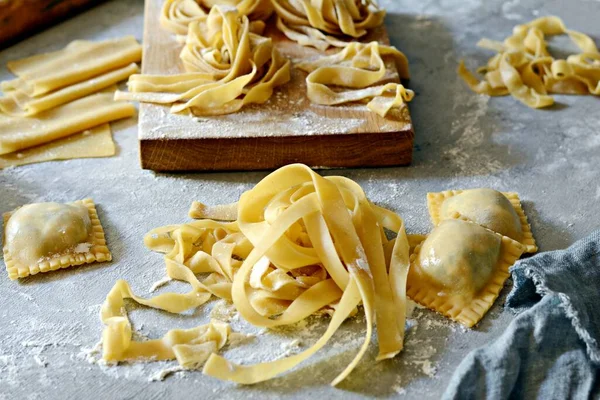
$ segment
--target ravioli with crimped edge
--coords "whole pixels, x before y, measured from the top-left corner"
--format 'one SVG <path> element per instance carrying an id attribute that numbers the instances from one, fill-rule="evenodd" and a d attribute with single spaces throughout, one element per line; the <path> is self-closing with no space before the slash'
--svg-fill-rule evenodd
<path id="1" fill-rule="evenodd" d="M 110 261 L 112 257 L 106 243 L 103 229 L 98 217 L 94 203 L 90 198 L 69 203 L 36 203 L 23 206 L 12 212 L 4 214 L 4 237 L 3 252 L 7 271 L 10 279 L 22 278 L 42 272 L 46 272 L 78 265 L 95 262 Z"/>
<path id="2" fill-rule="evenodd" d="M 445 219 L 462 219 L 474 222 L 502 235 L 507 236 L 523 245 L 526 253 L 533 253 L 537 251 L 537 246 L 526 216 L 522 207 L 518 194 L 513 192 L 501 192 L 487 188 L 479 188 L 466 190 L 453 190 L 436 193 L 428 193 L 427 198 L 429 212 L 433 224 L 437 225 Z"/>
<path id="3" fill-rule="evenodd" d="M 508 269 L 523 253 L 524 247 L 517 242 L 474 223 L 458 219 L 448 219 L 441 222 L 414 251 L 410 258 L 411 262 L 407 284 L 407 294 L 413 301 L 438 312 L 468 327 L 475 325 L 491 307 L 509 275 Z"/>

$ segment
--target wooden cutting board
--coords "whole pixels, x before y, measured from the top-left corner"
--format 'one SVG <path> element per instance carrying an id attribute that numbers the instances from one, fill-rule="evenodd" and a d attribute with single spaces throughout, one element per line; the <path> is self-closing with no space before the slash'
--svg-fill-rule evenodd
<path id="1" fill-rule="evenodd" d="M 392 110 L 385 119 L 369 111 L 364 104 L 333 106 L 313 105 L 306 97 L 305 73 L 292 67 L 292 78 L 289 83 L 276 89 L 272 98 L 266 104 L 249 106 L 234 114 L 212 117 L 193 117 L 171 114 L 167 106 L 140 104 L 139 129 L 141 168 L 165 171 L 201 170 L 243 170 L 274 169 L 290 163 L 300 162 L 316 168 L 405 165 L 411 163 L 414 134 L 408 107 Z M 173 74 L 183 71 L 179 57 L 181 46 L 171 33 L 160 28 L 159 17 L 163 0 L 146 0 L 143 61 L 142 71 L 149 74 Z M 272 27 L 265 33 L 271 37 L 281 53 L 292 59 L 315 58 L 320 54 L 319 50 L 298 46 Z M 372 32 L 369 39 L 389 43 L 385 27 Z M 398 75 L 393 62 L 389 61 L 390 72 L 383 81 L 398 81 Z"/>

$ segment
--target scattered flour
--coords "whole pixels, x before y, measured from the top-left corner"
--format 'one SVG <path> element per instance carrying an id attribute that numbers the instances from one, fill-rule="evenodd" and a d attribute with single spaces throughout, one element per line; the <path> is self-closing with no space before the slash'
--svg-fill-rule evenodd
<path id="1" fill-rule="evenodd" d="M 74 252 L 77 253 L 85 253 L 89 252 L 92 245 L 91 243 L 80 243 L 74 248 Z"/>
<path id="2" fill-rule="evenodd" d="M 152 284 L 152 285 L 149 290 L 149 293 L 153 293 L 154 292 L 159 288 L 163 286 L 172 281 L 172 278 L 171 278 L 167 276 L 167 277 L 164 278 L 159 280 Z"/>
<path id="3" fill-rule="evenodd" d="M 173 367 L 167 368 L 160 370 L 156 373 L 150 376 L 148 379 L 149 382 L 160 381 L 162 381 L 168 376 L 175 373 L 185 371 L 184 367 L 179 366 L 175 366 Z"/>

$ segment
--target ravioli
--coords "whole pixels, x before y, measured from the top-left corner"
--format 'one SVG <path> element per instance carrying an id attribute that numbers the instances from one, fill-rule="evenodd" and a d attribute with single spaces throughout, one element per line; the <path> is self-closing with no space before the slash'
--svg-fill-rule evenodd
<path id="1" fill-rule="evenodd" d="M 518 194 L 514 193 L 504 193 L 488 188 L 478 188 L 466 190 L 454 190 L 437 193 L 428 193 L 428 207 L 433 224 L 437 225 L 442 221 L 448 219 L 463 219 L 474 222 L 497 233 L 510 238 L 524 245 L 526 252 L 536 252 L 537 248 L 526 216 L 521 206 Z"/>
<path id="2" fill-rule="evenodd" d="M 38 203 L 26 205 L 4 215 L 4 245 L 3 249 L 6 266 L 10 279 L 16 279 L 39 273 L 97 261 L 108 261 L 112 258 L 106 244 L 102 227 L 98 218 L 94 203 L 91 198 L 71 203 Z"/>
<path id="3" fill-rule="evenodd" d="M 525 250 L 518 242 L 471 222 L 455 219 L 448 219 L 441 222 L 420 245 L 416 247 L 412 255 L 407 285 L 407 293 L 414 301 L 438 312 L 468 327 L 475 325 L 491 307 L 509 275 L 508 270 Z"/>

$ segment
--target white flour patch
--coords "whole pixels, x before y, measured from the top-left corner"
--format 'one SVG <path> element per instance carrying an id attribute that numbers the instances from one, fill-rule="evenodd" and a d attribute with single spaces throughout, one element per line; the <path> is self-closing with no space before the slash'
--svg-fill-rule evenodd
<path id="1" fill-rule="evenodd" d="M 502 14 L 506 19 L 516 21 L 523 19 L 522 15 L 519 14 L 513 11 L 518 8 L 519 8 L 520 4 L 520 0 L 510 0 L 508 1 L 503 2 L 502 7 L 501 5 Z"/>
<path id="2" fill-rule="evenodd" d="M 156 291 L 159 288 L 167 284 L 172 281 L 172 278 L 168 277 L 166 277 L 153 283 L 149 290 L 150 293 L 152 293 Z"/>
<path id="3" fill-rule="evenodd" d="M 74 252 L 77 253 L 87 253 L 89 252 L 92 245 L 91 243 L 79 243 L 76 247 L 75 245 Z"/>
<path id="4" fill-rule="evenodd" d="M 472 175 L 482 175 L 492 173 L 503 170 L 503 164 L 491 153 L 485 151 L 486 137 L 484 130 L 482 129 L 481 122 L 488 110 L 489 96 L 474 94 L 466 91 L 465 93 L 462 87 L 458 92 L 463 92 L 455 100 L 455 111 L 457 115 L 451 125 L 450 135 L 457 138 L 444 153 L 449 162 L 459 169 L 459 173 L 466 173 Z M 464 106 L 464 112 L 458 114 L 458 106 Z"/>

